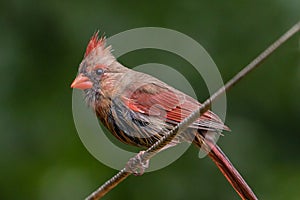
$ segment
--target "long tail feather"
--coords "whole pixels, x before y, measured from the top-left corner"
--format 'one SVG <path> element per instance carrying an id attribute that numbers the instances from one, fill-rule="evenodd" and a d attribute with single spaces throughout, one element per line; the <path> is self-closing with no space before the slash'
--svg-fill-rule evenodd
<path id="1" fill-rule="evenodd" d="M 217 166 L 219 169 L 239 195 L 243 200 L 257 200 L 257 198 L 254 193 L 240 174 L 235 168 L 228 158 L 227 157 L 217 145 L 210 141 L 206 139 L 205 139 L 204 143 L 206 147 L 205 149 L 209 149 L 210 150 L 208 154 L 208 155 Z M 200 149 L 202 145 L 203 147 L 203 141 L 202 139 L 202 143 L 196 142 L 195 143 Z M 203 139 L 202 137 L 200 138 Z"/>

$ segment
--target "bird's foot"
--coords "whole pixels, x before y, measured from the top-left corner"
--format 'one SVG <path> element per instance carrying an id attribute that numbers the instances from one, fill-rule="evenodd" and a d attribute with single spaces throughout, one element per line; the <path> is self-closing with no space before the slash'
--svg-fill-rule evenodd
<path id="1" fill-rule="evenodd" d="M 127 163 L 125 169 L 126 167 L 126 171 L 130 172 L 135 175 L 137 176 L 142 175 L 149 166 L 149 160 L 143 161 L 143 156 L 145 153 L 145 151 L 140 151 L 135 157 L 130 159 Z"/>

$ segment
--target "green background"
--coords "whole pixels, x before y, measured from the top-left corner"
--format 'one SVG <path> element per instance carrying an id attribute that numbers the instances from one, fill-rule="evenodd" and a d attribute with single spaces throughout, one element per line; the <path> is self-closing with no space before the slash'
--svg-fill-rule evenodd
<path id="1" fill-rule="evenodd" d="M 300 4 L 299 0 L 207 1 L 188 0 L 182 1 L 118 1 L 114 0 L 98 1 L 25 1 L 19 0 L 5 1 L 1 0 L 0 5 L 0 147 L 0 199 L 82 199 L 117 172 L 105 166 L 91 156 L 80 141 L 73 122 L 70 84 L 75 76 L 89 38 L 98 29 L 109 37 L 122 31 L 134 28 L 152 26 L 170 28 L 181 32 L 193 38 L 204 46 L 216 63 L 225 82 L 295 23 L 300 19 Z M 281 47 L 257 70 L 249 76 L 227 94 L 227 116 L 226 123 L 232 130 L 217 142 L 248 182 L 260 199 L 298 199 L 300 195 L 300 161 L 299 150 L 300 93 L 299 34 Z M 140 177 L 130 177 L 107 195 L 104 199 L 240 199 L 209 158 L 199 159 L 197 148 L 191 147 L 180 159 L 164 169 L 146 174 Z M 150 50 L 143 50 L 127 54 L 120 58 L 123 63 L 130 66 L 151 62 L 157 62 L 179 67 L 187 63 L 165 52 Z M 185 76 L 191 81 L 201 102 L 208 97 L 206 93 L 199 93 L 201 89 L 205 88 L 199 78 L 193 76 L 186 66 Z"/>

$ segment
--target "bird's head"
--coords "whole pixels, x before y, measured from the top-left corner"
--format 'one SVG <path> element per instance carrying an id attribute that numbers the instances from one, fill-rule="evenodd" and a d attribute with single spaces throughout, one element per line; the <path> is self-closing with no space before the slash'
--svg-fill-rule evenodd
<path id="1" fill-rule="evenodd" d="M 106 46 L 106 41 L 105 37 L 98 37 L 98 32 L 96 32 L 91 38 L 87 46 L 86 51 L 84 55 L 84 58 L 81 63 L 79 67 L 78 74 L 77 76 L 71 85 L 71 88 L 74 88 L 84 90 L 87 100 L 91 103 L 96 101 L 100 94 L 103 94 L 103 82 L 113 76 L 117 73 L 122 71 L 120 65 L 115 58 L 111 53 L 111 46 Z"/>

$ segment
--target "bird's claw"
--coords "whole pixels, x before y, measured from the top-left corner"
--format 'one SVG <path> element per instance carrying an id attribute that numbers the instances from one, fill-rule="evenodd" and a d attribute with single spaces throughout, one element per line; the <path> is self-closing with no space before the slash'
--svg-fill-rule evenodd
<path id="1" fill-rule="evenodd" d="M 149 166 L 149 160 L 147 160 L 143 162 L 143 156 L 145 152 L 146 151 L 140 151 L 135 157 L 130 159 L 127 163 L 125 169 L 126 167 L 126 171 L 130 172 L 135 175 L 137 176 L 142 175 Z"/>

